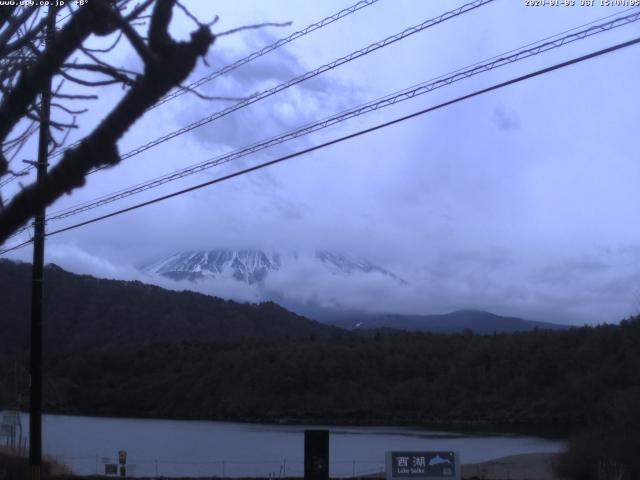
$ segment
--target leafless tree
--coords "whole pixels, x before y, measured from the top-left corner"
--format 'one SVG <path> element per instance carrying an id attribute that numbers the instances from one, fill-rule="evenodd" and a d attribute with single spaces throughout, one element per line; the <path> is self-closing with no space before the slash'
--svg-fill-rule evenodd
<path id="1" fill-rule="evenodd" d="M 121 99 L 92 131 L 80 141 L 70 146 L 48 171 L 42 182 L 25 185 L 8 201 L 0 200 L 0 244 L 31 219 L 38 210 L 51 204 L 61 196 L 84 184 L 86 175 L 93 169 L 112 166 L 120 162 L 117 142 L 145 111 L 171 90 L 182 83 L 215 41 L 209 25 L 200 22 L 177 0 L 144 0 L 135 5 L 129 0 L 80 0 L 46 8 L 31 6 L 0 6 L 0 91 L 2 98 L 0 105 L 0 183 L 23 174 L 20 152 L 33 134 L 39 130 L 41 93 L 52 81 L 51 119 L 48 125 L 49 150 L 60 149 L 70 131 L 77 127 L 76 117 L 86 111 L 87 103 L 96 98 L 98 90 L 106 85 L 120 84 L 125 91 Z M 114 65 L 109 61 L 109 54 L 120 41 L 128 41 L 141 61 L 141 72 Z M 175 41 L 168 32 L 174 8 L 181 9 L 197 24 L 188 41 Z M 101 37 L 111 44 L 97 49 L 95 43 Z M 56 29 L 46 28 L 55 21 Z"/>

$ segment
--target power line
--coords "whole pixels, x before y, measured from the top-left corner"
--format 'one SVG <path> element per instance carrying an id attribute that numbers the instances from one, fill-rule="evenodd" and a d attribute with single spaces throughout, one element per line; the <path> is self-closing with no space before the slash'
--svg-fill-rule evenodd
<path id="1" fill-rule="evenodd" d="M 0 255 L 1 255 L 17 250 L 26 246 L 32 243 L 33 243 L 33 239 L 29 239 L 29 240 L 23 242 L 12 247 L 0 250 Z"/>
<path id="2" fill-rule="evenodd" d="M 51 236 L 71 230 L 135 210 L 218 183 L 292 159 L 375 131 L 379 130 L 475 97 L 536 77 L 588 60 L 640 43 L 640 37 L 550 66 L 473 92 L 422 110 L 340 137 L 327 142 L 292 153 L 218 178 L 147 201 L 85 221 L 47 233 L 46 236 Z M 1 255 L 32 242 L 28 241 L 19 246 L 0 251 Z"/>
<path id="3" fill-rule="evenodd" d="M 274 50 L 310 33 L 356 12 L 379 1 L 380 0 L 363 0 L 355 4 L 321 20 L 308 26 L 307 27 L 258 50 L 241 59 L 218 70 L 192 83 L 185 88 L 180 88 L 173 92 L 168 94 L 149 109 L 155 108 L 165 103 L 221 76 Z"/>
<path id="4" fill-rule="evenodd" d="M 418 25 L 408 28 L 397 34 L 393 35 L 331 62 L 268 90 L 262 92 L 225 109 L 171 133 L 139 147 L 122 155 L 120 160 L 125 160 L 150 148 L 231 113 L 235 111 L 311 78 L 331 69 L 394 43 L 402 39 L 450 19 L 489 3 L 495 0 L 476 0 L 425 21 Z M 14 179 L 10 178 L 0 183 L 0 188 Z M 98 167 L 87 174 L 92 174 L 106 167 Z M 25 228 L 18 230 L 15 234 L 21 233 Z"/>
<path id="5" fill-rule="evenodd" d="M 28 165 L 22 169 L 18 170 L 15 174 L 6 178 L 0 182 L 0 188 L 5 186 L 12 182 L 16 179 L 29 173 L 32 169 L 37 168 L 33 165 Z M 73 15 L 74 15 L 77 10 L 73 12 L 71 5 L 67 4 L 68 9 L 69 8 L 70 12 L 55 21 L 56 25 L 60 24 Z M 49 154 L 49 158 L 57 156 L 57 152 L 52 152 Z M 81 142 L 77 142 L 73 145 L 79 144 Z M 55 16 L 59 15 L 59 11 Z"/>
<path id="6" fill-rule="evenodd" d="M 361 0 L 355 4 L 312 24 L 309 25 L 303 29 L 295 32 L 288 36 L 280 39 L 224 67 L 201 78 L 185 87 L 181 87 L 162 98 L 155 104 L 147 109 L 147 111 L 151 110 L 190 91 L 238 68 L 287 44 L 352 14 L 362 9 L 378 2 L 380 0 Z M 65 153 L 66 151 L 79 145 L 81 141 L 77 141 L 65 148 L 51 154 L 52 157 L 57 157 Z M 0 182 L 0 188 L 12 182 L 17 176 L 12 176 Z M 18 177 L 29 172 L 33 167 L 28 166 L 18 172 Z M 73 11 L 57 21 L 59 23 L 72 15 Z"/>
<path id="7" fill-rule="evenodd" d="M 19 170 L 12 175 L 0 181 L 0 189 L 5 186 L 9 184 L 18 178 L 27 174 L 32 170 L 36 168 L 34 165 L 29 165 Z M 67 7 L 69 8 L 70 12 L 55 21 L 56 25 L 60 24 L 68 18 L 75 14 L 76 11 L 73 11 L 71 5 L 67 3 Z M 49 158 L 54 157 L 58 155 L 56 152 L 52 152 L 49 154 Z M 74 146 L 78 145 L 81 142 L 76 142 Z M 59 15 L 59 11 L 56 15 Z"/>
<path id="8" fill-rule="evenodd" d="M 120 156 L 121 161 L 125 160 L 156 146 L 186 133 L 278 93 L 298 84 L 385 47 L 417 33 L 494 1 L 495 0 L 475 0 L 414 26 L 339 58 L 269 89 L 259 92 L 232 105 L 168 134 L 164 135 L 125 153 Z M 88 176 L 109 167 L 103 166 L 89 171 Z M 73 145 L 53 156 L 61 155 L 73 146 Z M 4 180 L 9 183 L 12 180 Z M 4 186 L 0 182 L 0 187 Z"/>
<path id="9" fill-rule="evenodd" d="M 539 44 L 532 48 L 516 50 L 510 55 L 505 54 L 441 76 L 435 79 L 373 101 L 357 107 L 306 125 L 269 139 L 173 172 L 102 197 L 54 213 L 49 216 L 50 221 L 60 220 L 128 197 L 184 177 L 237 159 L 302 136 L 306 135 L 359 116 L 408 100 L 453 83 L 490 70 L 516 62 L 614 28 L 640 20 L 640 10 L 633 14 L 618 18 L 552 41 Z"/>
<path id="10" fill-rule="evenodd" d="M 267 140 L 174 172 L 96 199 L 53 213 L 47 220 L 54 221 L 69 217 L 145 191 L 175 180 L 236 159 L 319 130 L 354 117 L 410 99 L 441 87 L 483 72 L 539 54 L 544 52 L 636 21 L 640 19 L 640 11 L 636 9 L 636 13 L 617 18 L 551 41 L 546 41 L 563 34 L 611 17 L 615 14 L 605 17 L 526 45 L 519 49 L 515 49 L 441 76 L 360 106 L 323 119 Z M 25 226 L 15 232 L 10 238 L 23 232 L 29 226 Z"/>
<path id="11" fill-rule="evenodd" d="M 561 33 L 510 51 L 481 62 L 454 71 L 431 80 L 335 115 L 304 126 L 281 135 L 206 161 L 171 173 L 114 193 L 62 210 L 51 215 L 48 220 L 54 221 L 87 211 L 184 177 L 222 164 L 344 121 L 415 97 L 441 87 L 483 72 L 518 61 L 593 35 L 640 20 L 640 11 L 636 10 L 636 13 L 614 19 L 549 42 L 544 41 L 567 32 Z M 587 25 L 594 24 L 597 20 L 567 31 L 572 31 Z M 16 236 L 27 228 L 26 226 L 11 235 Z M 530 44 L 535 47 L 526 49 Z M 599 20 L 615 16 L 611 15 Z"/>
<path id="12" fill-rule="evenodd" d="M 495 0 L 476 0 L 416 25 L 351 53 L 287 81 L 276 86 L 253 95 L 240 101 L 235 104 L 163 136 L 149 142 L 121 155 L 121 161 L 130 158 L 151 148 L 225 116 L 240 109 L 250 105 L 335 68 L 385 47 L 424 30 L 473 10 L 494 1 Z M 90 175 L 107 167 L 99 167 L 89 172 Z"/>
<path id="13" fill-rule="evenodd" d="M 380 0 L 363 0 L 351 6 L 308 26 L 305 28 L 260 49 L 204 77 L 192 83 L 186 87 L 180 87 L 173 92 L 168 94 L 146 110 L 147 111 L 151 110 L 198 87 L 234 70 L 239 67 L 271 52 L 291 42 L 312 32 L 328 25 L 379 1 Z M 55 153 L 54 156 L 58 156 L 64 153 L 68 149 L 78 145 L 80 142 L 79 140 L 65 149 Z"/>

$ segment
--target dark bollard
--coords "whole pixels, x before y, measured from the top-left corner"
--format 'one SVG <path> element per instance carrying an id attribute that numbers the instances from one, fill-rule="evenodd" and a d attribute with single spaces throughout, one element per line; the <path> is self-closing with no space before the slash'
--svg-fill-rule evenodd
<path id="1" fill-rule="evenodd" d="M 329 430 L 305 430 L 305 452 L 304 475 L 305 480 L 328 480 L 329 476 Z"/>

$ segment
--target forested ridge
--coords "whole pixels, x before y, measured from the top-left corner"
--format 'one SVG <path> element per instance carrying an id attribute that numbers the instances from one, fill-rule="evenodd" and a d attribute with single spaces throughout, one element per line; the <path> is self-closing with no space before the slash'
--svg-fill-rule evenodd
<path id="1" fill-rule="evenodd" d="M 571 436 L 569 449 L 558 466 L 570 479 L 596 480 L 602 467 L 625 470 L 626 479 L 638 478 L 637 447 L 640 442 L 640 316 L 613 325 L 499 334 L 405 332 L 387 329 L 352 332 L 310 321 L 273 303 L 241 304 L 190 292 L 174 292 L 136 282 L 105 280 L 71 274 L 51 265 L 46 272 L 49 286 L 45 300 L 45 327 L 44 412 L 85 415 L 308 423 L 377 424 L 492 430 L 498 426 L 520 432 L 525 427 L 551 426 Z M 28 408 L 28 359 L 25 353 L 28 329 L 29 265 L 0 261 L 3 310 L 0 316 L 0 408 Z"/>
<path id="2" fill-rule="evenodd" d="M 272 302 L 258 304 L 240 303 L 189 291 L 173 291 L 135 281 L 110 280 L 70 273 L 52 264 L 45 267 L 44 314 L 43 322 L 45 351 L 121 350 L 155 344 L 195 340 L 206 342 L 236 341 L 246 337 L 277 338 L 315 336 L 321 337 L 339 334 L 342 330 L 297 315 Z M 28 350 L 31 283 L 31 264 L 0 260 L 0 332 L 0 352 L 19 352 Z"/>
<path id="3" fill-rule="evenodd" d="M 185 342 L 121 352 L 56 353 L 46 356 L 46 411 L 90 415 L 276 421 L 311 421 L 348 423 L 425 424 L 441 423 L 486 424 L 554 424 L 572 429 L 597 423 L 609 415 L 621 415 L 620 407 L 635 399 L 640 403 L 640 319 L 634 318 L 615 325 L 497 335 L 407 333 L 386 331 L 365 337 L 352 336 L 277 340 L 249 340 L 224 344 Z M 14 366 L 11 356 L 2 357 L 3 379 L 9 379 Z"/>

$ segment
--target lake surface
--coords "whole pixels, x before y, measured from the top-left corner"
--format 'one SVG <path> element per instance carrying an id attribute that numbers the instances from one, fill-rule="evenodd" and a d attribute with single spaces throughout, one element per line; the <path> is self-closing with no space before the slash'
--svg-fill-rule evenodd
<path id="1" fill-rule="evenodd" d="M 101 418 L 54 415 L 43 415 L 43 453 L 69 466 L 75 474 L 104 473 L 105 463 L 117 463 L 119 450 L 127 450 L 127 463 L 134 466 L 133 476 L 261 476 L 266 477 L 303 476 L 304 428 L 327 428 L 330 432 L 330 475 L 337 476 L 381 472 L 384 468 L 384 453 L 388 450 L 455 450 L 460 452 L 462 463 L 473 463 L 508 455 L 538 452 L 560 452 L 566 444 L 562 441 L 522 435 L 479 433 L 468 434 L 399 427 L 357 427 L 254 424 L 223 422 Z M 24 432 L 28 435 L 28 415 L 22 413 L 21 418 Z"/>

